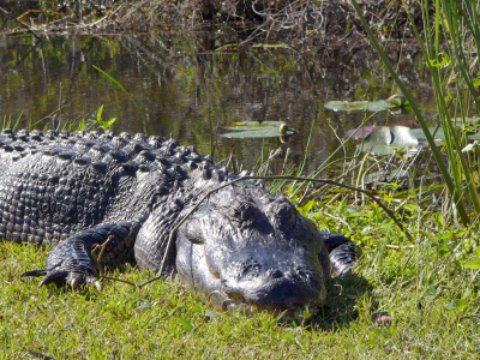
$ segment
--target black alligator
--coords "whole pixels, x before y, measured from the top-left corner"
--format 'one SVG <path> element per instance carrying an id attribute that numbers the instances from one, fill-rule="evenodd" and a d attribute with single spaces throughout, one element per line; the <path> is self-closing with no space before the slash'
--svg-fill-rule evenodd
<path id="1" fill-rule="evenodd" d="M 29 272 L 25 275 L 45 275 L 40 284 L 68 284 L 74 287 L 84 283 L 99 286 L 99 272 L 103 265 L 114 265 L 134 260 L 138 266 L 158 271 L 172 230 L 206 192 L 241 177 L 215 166 L 210 158 L 198 155 L 193 148 L 180 146 L 172 140 L 165 140 L 155 136 L 85 132 L 74 133 L 26 131 L 13 132 L 7 129 L 0 134 L 0 239 L 39 244 L 57 243 L 48 256 L 46 270 Z M 311 221 L 300 215 L 292 204 L 283 196 L 273 196 L 254 180 L 244 180 L 227 186 L 212 194 L 196 208 L 175 232 L 174 256 L 168 264 L 167 273 L 176 272 L 185 284 L 222 304 L 254 304 L 265 307 L 286 308 L 304 304 L 323 305 L 326 297 L 325 282 L 332 268 L 339 273 L 349 271 L 355 261 L 356 247 L 346 237 L 319 232 Z"/>

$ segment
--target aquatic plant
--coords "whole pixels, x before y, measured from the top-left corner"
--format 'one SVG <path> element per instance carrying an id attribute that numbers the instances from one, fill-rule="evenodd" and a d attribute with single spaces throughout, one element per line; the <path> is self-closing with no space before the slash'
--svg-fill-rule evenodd
<path id="1" fill-rule="evenodd" d="M 410 25 L 420 48 L 424 64 L 430 75 L 435 96 L 438 116 L 438 125 L 442 128 L 445 135 L 444 145 L 441 150 L 435 142 L 427 120 L 418 106 L 412 92 L 402 80 L 386 55 L 382 46 L 368 24 L 356 0 L 351 0 L 371 43 L 398 87 L 411 105 L 412 110 L 424 133 L 427 142 L 432 152 L 447 188 L 452 197 L 451 208 L 453 214 L 458 213 L 463 223 L 467 224 L 473 219 L 466 209 L 473 209 L 476 214 L 480 213 L 480 204 L 477 188 L 480 183 L 475 167 L 461 152 L 468 142 L 468 134 L 464 131 L 459 131 L 450 118 L 460 116 L 461 120 L 471 113 L 476 115 L 480 114 L 480 99 L 478 93 L 478 60 L 477 55 L 480 48 L 480 33 L 477 28 L 480 11 L 480 3 L 471 1 L 457 2 L 436 0 L 432 11 L 430 1 L 421 0 L 423 31 L 419 31 L 412 16 L 408 15 Z M 444 162 L 442 151 L 448 156 L 448 165 Z"/>

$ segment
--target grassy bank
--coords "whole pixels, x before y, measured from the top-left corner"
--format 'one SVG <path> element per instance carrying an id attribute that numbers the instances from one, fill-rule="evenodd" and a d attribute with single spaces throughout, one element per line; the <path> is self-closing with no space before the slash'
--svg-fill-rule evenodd
<path id="1" fill-rule="evenodd" d="M 0 33 L 29 33 L 38 38 L 45 33 L 52 35 L 70 33 L 103 35 L 150 34 L 154 36 L 172 34 L 183 34 L 190 31 L 203 31 L 212 32 L 211 38 L 217 42 L 230 44 L 237 41 L 243 45 L 258 42 L 280 42 L 294 47 L 303 52 L 318 48 L 325 49 L 342 49 L 340 42 L 354 48 L 344 54 L 358 52 L 365 43 L 355 44 L 364 38 L 364 33 L 350 3 L 342 0 L 314 1 L 281 1 L 273 2 L 245 0 L 234 0 L 220 1 L 214 0 L 177 2 L 166 0 L 148 0 L 135 2 L 124 0 L 105 0 L 67 1 L 59 2 L 43 0 L 14 1 L 6 0 L 0 7 Z M 413 34 L 410 29 L 405 27 L 408 14 L 403 5 L 407 6 L 410 13 L 420 23 L 421 9 L 417 0 L 405 0 L 401 2 L 388 0 L 380 3 L 368 1 L 362 3 L 362 9 L 374 28 L 386 39 L 400 39 L 411 38 Z"/>
<path id="2" fill-rule="evenodd" d="M 475 358 L 480 350 L 478 331 L 480 325 L 478 271 L 470 269 L 475 232 L 445 226 L 439 213 L 420 210 L 414 201 L 404 201 L 402 217 L 415 239 L 411 243 L 399 232 L 392 221 L 374 205 L 356 206 L 341 201 L 308 204 L 303 210 L 323 228 L 348 234 L 361 246 L 363 254 L 355 276 L 344 279 L 333 279 L 330 285 L 328 306 L 317 314 L 304 314 L 303 324 L 283 323 L 270 313 L 260 312 L 251 316 L 223 313 L 212 308 L 196 295 L 185 289 L 176 281 L 158 281 L 141 290 L 119 282 L 107 282 L 102 292 L 91 289 L 74 292 L 53 287 L 37 288 L 38 280 L 21 280 L 19 276 L 24 271 L 42 267 L 49 249 L 4 242 L 0 244 L 0 264 L 2 272 L 0 291 L 0 358 L 36 357 L 40 354 L 57 358 L 192 358 L 366 358 Z M 127 268 L 115 271 L 112 275 L 138 284 L 153 276 L 147 271 Z M 387 319 L 383 326 L 371 319 L 382 311 Z M 397 204 L 397 200 L 391 199 L 390 206 Z"/>

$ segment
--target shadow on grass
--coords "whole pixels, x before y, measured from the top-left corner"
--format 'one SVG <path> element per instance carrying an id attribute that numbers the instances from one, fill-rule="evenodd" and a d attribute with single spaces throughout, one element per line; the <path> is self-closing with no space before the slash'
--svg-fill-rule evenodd
<path id="1" fill-rule="evenodd" d="M 372 289 L 366 279 L 354 274 L 348 274 L 344 276 L 335 278 L 330 280 L 327 287 L 328 291 L 328 295 L 326 304 L 320 311 L 310 318 L 307 324 L 316 330 L 322 330 L 329 331 L 347 326 L 358 317 L 358 312 L 355 306 L 359 298 L 366 294 L 371 293 Z"/>

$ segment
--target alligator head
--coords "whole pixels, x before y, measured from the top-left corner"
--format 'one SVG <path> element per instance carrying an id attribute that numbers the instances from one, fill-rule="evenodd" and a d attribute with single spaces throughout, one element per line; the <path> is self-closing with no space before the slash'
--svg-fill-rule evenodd
<path id="1" fill-rule="evenodd" d="M 230 186 L 214 194 L 202 204 L 178 230 L 176 246 L 177 250 L 176 268 L 182 280 L 191 287 L 225 305 L 232 303 L 257 305 L 261 307 L 280 309 L 303 305 L 322 306 L 326 296 L 325 281 L 328 276 L 329 262 L 322 238 L 311 221 L 304 218 L 286 198 L 273 196 L 256 184 L 244 184 Z"/>

